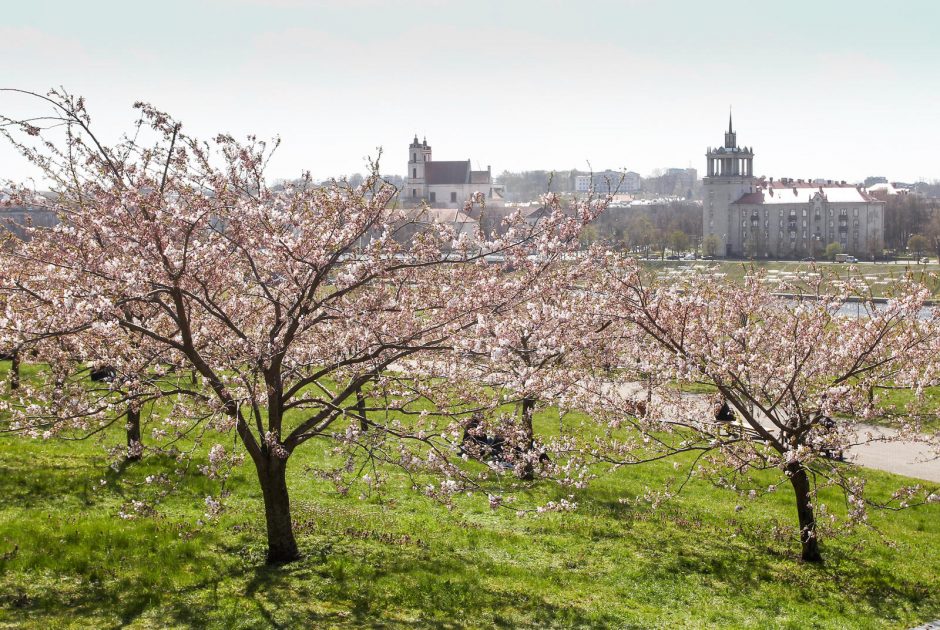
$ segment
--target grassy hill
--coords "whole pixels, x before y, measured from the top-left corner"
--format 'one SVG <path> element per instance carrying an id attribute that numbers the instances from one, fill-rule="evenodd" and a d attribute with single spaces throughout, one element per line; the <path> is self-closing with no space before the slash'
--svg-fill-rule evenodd
<path id="1" fill-rule="evenodd" d="M 205 495 L 218 495 L 218 483 L 195 474 L 157 506 L 157 516 L 125 520 L 115 516 L 150 475 L 173 470 L 175 461 L 151 457 L 120 471 L 109 468 L 104 447 L 121 442 L 118 433 L 98 442 L 37 442 L 7 437 L 0 441 L 0 627 L 55 628 L 162 627 L 278 628 L 341 627 L 598 627 L 905 628 L 940 617 L 940 504 L 894 514 L 874 514 L 870 528 L 838 540 L 824 539 L 825 565 L 811 566 L 799 563 L 797 541 L 773 534 L 794 527 L 795 513 L 789 488 L 753 501 L 694 480 L 680 497 L 655 510 L 632 500 L 673 473 L 671 463 L 625 469 L 575 493 L 577 512 L 516 517 L 514 509 L 491 511 L 483 497 L 461 498 L 453 511 L 410 490 L 410 481 L 395 473 L 383 495 L 360 496 L 360 487 L 344 497 L 306 469 L 325 455 L 318 445 L 291 458 L 289 481 L 303 560 L 277 569 L 264 566 L 264 524 L 259 490 L 248 465 L 229 481 L 228 509 L 218 520 L 204 524 Z M 865 472 L 870 492 L 885 494 L 900 481 L 885 473 Z M 570 493 L 547 484 L 534 487 L 530 499 L 543 501 Z"/>

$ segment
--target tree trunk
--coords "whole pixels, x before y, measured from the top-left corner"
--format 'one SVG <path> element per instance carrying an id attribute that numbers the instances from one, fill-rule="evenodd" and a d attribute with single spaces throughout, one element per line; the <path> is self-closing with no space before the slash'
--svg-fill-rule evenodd
<path id="1" fill-rule="evenodd" d="M 521 402 L 521 418 L 525 439 L 521 449 L 523 457 L 529 458 L 533 447 L 534 437 L 533 418 L 536 401 L 531 398 L 523 398 Z M 531 461 L 527 461 L 524 466 L 521 478 L 525 480 L 530 480 L 534 478 L 534 467 Z"/>
<path id="2" fill-rule="evenodd" d="M 800 529 L 800 536 L 802 548 L 802 561 L 818 563 L 822 561 L 822 557 L 819 549 L 814 512 L 811 502 L 809 478 L 805 469 L 799 462 L 789 464 L 786 469 L 795 493 Z"/>
<path id="3" fill-rule="evenodd" d="M 267 530 L 268 545 L 267 562 L 271 564 L 279 564 L 291 562 L 299 558 L 299 552 L 292 528 L 289 497 L 286 481 L 286 460 L 269 454 L 266 460 L 256 464 L 263 495 Z"/>
<path id="4" fill-rule="evenodd" d="M 14 351 L 11 356 L 10 379 L 10 386 L 11 390 L 15 390 L 19 389 L 20 381 L 20 364 L 19 351 Z"/>
<path id="5" fill-rule="evenodd" d="M 355 409 L 359 418 L 360 429 L 363 433 L 368 431 L 368 423 L 366 419 L 365 400 L 361 387 L 356 389 L 356 404 Z"/>
<path id="6" fill-rule="evenodd" d="M 127 444 L 128 450 L 127 461 L 139 461 L 141 457 L 141 452 L 142 448 L 141 443 L 140 410 L 135 408 L 129 404 L 126 416 L 127 420 L 126 424 Z"/>
<path id="7" fill-rule="evenodd" d="M 530 398 L 523 398 L 521 402 L 521 416 L 523 428 L 525 435 L 525 450 L 531 450 L 534 438 L 533 418 L 536 401 Z"/>

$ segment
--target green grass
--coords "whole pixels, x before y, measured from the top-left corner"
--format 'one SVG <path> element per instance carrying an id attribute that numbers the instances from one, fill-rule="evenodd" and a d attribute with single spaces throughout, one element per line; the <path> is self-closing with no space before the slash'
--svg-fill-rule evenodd
<path id="1" fill-rule="evenodd" d="M 0 448 L 0 627 L 217 627 L 221 628 L 338 627 L 595 627 L 906 628 L 940 616 L 940 506 L 872 516 L 872 524 L 886 533 L 890 546 L 871 529 L 824 543 L 825 565 L 812 567 L 798 561 L 796 541 L 769 535 L 774 525 L 793 526 L 792 494 L 784 490 L 753 501 L 693 480 L 681 496 L 658 510 L 624 503 L 675 474 L 670 463 L 623 470 L 576 493 L 578 512 L 517 517 L 512 510 L 490 511 L 482 497 L 462 498 L 452 511 L 411 491 L 405 478 L 394 473 L 385 495 L 360 498 L 357 488 L 344 498 L 305 469 L 325 458 L 321 443 L 312 442 L 292 458 L 289 471 L 294 517 L 303 560 L 283 567 L 266 568 L 260 493 L 248 465 L 230 479 L 229 509 L 218 521 L 202 526 L 204 496 L 218 493 L 217 483 L 196 475 L 160 504 L 155 518 L 124 520 L 114 517 L 144 476 L 173 469 L 174 462 L 151 457 L 120 472 L 108 468 L 101 443 L 38 442 L 5 437 Z M 902 480 L 887 474 L 866 472 L 869 491 L 883 495 Z M 547 484 L 535 487 L 526 499 L 539 503 L 568 493 Z M 543 429 L 558 423 L 551 410 L 540 419 Z M 113 433 L 105 441 L 116 444 L 122 436 Z M 828 501 L 838 509 L 838 497 L 829 494 Z"/>
<path id="2" fill-rule="evenodd" d="M 909 389 L 896 389 L 880 388 L 876 391 L 880 399 L 880 407 L 884 409 L 892 416 L 905 415 L 912 408 L 914 400 L 914 393 Z M 940 429 L 940 418 L 936 415 L 940 407 L 940 387 L 926 387 L 924 391 L 924 399 L 918 406 L 919 413 L 931 414 L 924 423 L 924 430 L 936 431 Z M 886 424 L 890 426 L 893 422 L 885 422 L 883 418 L 877 418 L 874 420 L 880 424 Z"/>

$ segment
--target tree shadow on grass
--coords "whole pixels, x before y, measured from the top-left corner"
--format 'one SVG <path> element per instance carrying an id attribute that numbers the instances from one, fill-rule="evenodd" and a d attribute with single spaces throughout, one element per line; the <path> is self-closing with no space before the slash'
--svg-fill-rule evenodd
<path id="1" fill-rule="evenodd" d="M 245 590 L 246 599 L 251 600 L 273 628 L 289 625 L 322 624 L 344 627 L 424 627 L 445 629 L 484 625 L 507 628 L 528 625 L 540 627 L 608 627 L 623 621 L 604 613 L 590 615 L 576 605 L 559 606 L 530 591 L 504 586 L 513 576 L 498 564 L 477 559 L 472 566 L 457 556 L 431 557 L 426 553 L 393 549 L 344 549 L 336 552 L 329 546 L 325 556 L 312 548 L 300 562 L 280 567 L 258 566 Z M 269 610 L 285 611 L 310 597 L 321 606 L 300 611 L 288 622 L 273 615 Z M 503 586 L 495 585 L 479 576 L 497 577 Z"/>
<path id="2" fill-rule="evenodd" d="M 728 597 L 755 600 L 766 595 L 768 589 L 784 587 L 792 599 L 815 603 L 822 608 L 836 602 L 849 617 L 874 615 L 885 620 L 920 609 L 927 612 L 940 610 L 940 598 L 935 588 L 920 579 L 898 572 L 897 567 L 880 565 L 866 558 L 858 549 L 848 551 L 839 540 L 823 541 L 824 564 L 804 563 L 798 559 L 798 543 L 775 544 L 758 535 L 743 533 L 734 536 L 714 536 L 710 542 L 694 536 L 682 544 L 672 540 L 667 552 L 658 554 L 648 568 L 654 581 L 682 575 L 691 583 L 705 584 L 717 593 Z"/>
<path id="3" fill-rule="evenodd" d="M 4 462 L 4 466 L 0 467 L 0 494 L 3 498 L 3 504 L 8 507 L 31 508 L 66 498 L 80 497 L 87 503 L 90 487 L 87 481 L 88 466 L 80 465 L 58 465 L 53 468 L 45 467 L 27 470 L 25 465 L 22 467 L 16 466 L 16 462 Z"/>
<path id="4" fill-rule="evenodd" d="M 631 546 L 647 559 L 645 570 L 653 581 L 679 580 L 691 584 L 704 584 L 718 595 L 725 594 L 730 598 L 754 598 L 767 589 L 767 584 L 786 585 L 795 600 L 818 602 L 821 607 L 834 602 L 857 615 L 876 615 L 885 620 L 919 611 L 925 613 L 924 618 L 940 614 L 940 592 L 921 575 L 905 575 L 896 563 L 878 561 L 855 541 L 827 538 L 822 539 L 824 564 L 803 563 L 799 558 L 799 544 L 795 532 L 792 540 L 776 541 L 768 534 L 772 520 L 740 522 L 732 515 L 719 522 L 685 506 L 671 503 L 657 509 L 620 503 L 603 494 L 584 502 L 584 509 L 593 509 L 618 523 L 618 527 L 592 534 L 592 538 L 608 544 L 619 536 L 632 539 Z"/>

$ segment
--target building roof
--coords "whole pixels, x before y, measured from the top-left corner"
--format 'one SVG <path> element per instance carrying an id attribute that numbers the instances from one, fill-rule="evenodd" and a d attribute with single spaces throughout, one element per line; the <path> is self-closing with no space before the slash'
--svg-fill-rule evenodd
<path id="1" fill-rule="evenodd" d="M 487 184 L 491 183 L 491 175 L 489 170 L 484 171 L 470 171 L 470 184 Z"/>
<path id="2" fill-rule="evenodd" d="M 470 182 L 470 160 L 465 161 L 430 161 L 425 164 L 425 174 L 427 185 L 465 184 Z"/>
<path id="3" fill-rule="evenodd" d="M 789 180 L 785 179 L 775 182 L 760 181 L 755 191 L 743 194 L 734 204 L 764 205 L 789 204 L 802 204 L 810 202 L 819 194 L 827 201 L 833 203 L 869 203 L 878 201 L 863 189 L 852 184 L 828 181 L 821 184 L 800 180 Z"/>
<path id="4" fill-rule="evenodd" d="M 457 209 L 437 209 L 431 208 L 427 210 L 428 217 L 435 223 L 442 224 L 454 224 L 458 225 L 462 224 L 477 225 L 478 221 L 472 218 L 463 212 Z"/>
<path id="5" fill-rule="evenodd" d="M 471 217 L 459 209 L 451 208 L 433 208 L 423 206 L 415 208 L 409 209 L 403 212 L 403 216 L 408 220 L 420 223 L 453 224 L 458 225 L 465 224 L 473 226 L 478 225 L 478 220 Z"/>
<path id="6" fill-rule="evenodd" d="M 887 195 L 895 195 L 909 192 L 909 188 L 895 186 L 893 183 L 879 183 L 868 187 L 867 190 L 870 193 L 881 193 Z"/>

